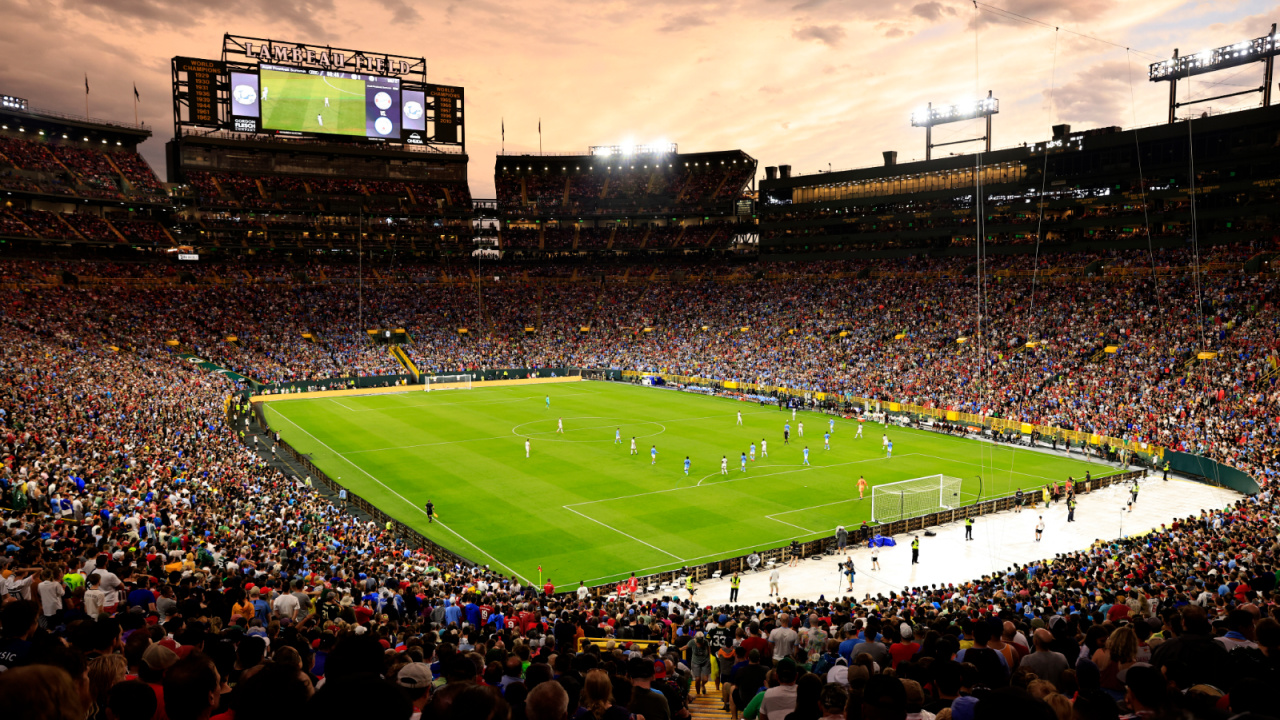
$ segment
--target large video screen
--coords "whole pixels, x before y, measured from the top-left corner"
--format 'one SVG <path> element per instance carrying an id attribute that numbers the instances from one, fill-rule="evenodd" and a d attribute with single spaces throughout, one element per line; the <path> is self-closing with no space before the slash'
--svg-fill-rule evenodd
<path id="1" fill-rule="evenodd" d="M 233 115 L 250 115 L 256 103 L 262 129 L 284 133 L 325 134 L 400 140 L 401 133 L 401 92 L 399 79 L 349 72 L 327 71 L 260 64 L 256 89 L 244 81 L 238 86 L 233 79 L 232 95 Z"/>

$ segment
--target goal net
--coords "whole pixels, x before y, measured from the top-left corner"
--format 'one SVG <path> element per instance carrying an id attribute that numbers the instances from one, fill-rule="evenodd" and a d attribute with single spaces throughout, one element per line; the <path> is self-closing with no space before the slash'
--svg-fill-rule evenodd
<path id="1" fill-rule="evenodd" d="M 962 479 L 939 474 L 935 475 L 872 486 L 873 518 L 878 524 L 884 524 L 937 512 L 944 509 L 952 509 L 960 506 Z"/>
<path id="2" fill-rule="evenodd" d="M 431 375 L 424 378 L 425 391 L 452 390 L 457 390 L 459 389 L 468 390 L 472 389 L 472 378 L 470 374 L 458 374 L 456 375 Z"/>

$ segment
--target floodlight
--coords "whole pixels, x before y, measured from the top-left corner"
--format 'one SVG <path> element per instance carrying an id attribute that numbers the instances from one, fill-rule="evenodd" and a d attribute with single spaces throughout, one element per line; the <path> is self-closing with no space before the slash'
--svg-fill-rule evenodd
<path id="1" fill-rule="evenodd" d="M 1247 40 L 1214 49 L 1209 49 L 1190 55 L 1178 57 L 1154 63 L 1149 66 L 1149 80 L 1154 82 L 1177 79 L 1227 68 L 1261 60 L 1277 55 L 1280 48 L 1274 27 L 1272 33 L 1252 40 Z"/>
<path id="2" fill-rule="evenodd" d="M 917 127 L 930 127 L 935 125 L 983 117 L 988 117 L 999 112 L 999 100 L 989 96 L 977 100 L 937 107 L 929 106 L 913 111 L 911 115 L 911 125 Z"/>

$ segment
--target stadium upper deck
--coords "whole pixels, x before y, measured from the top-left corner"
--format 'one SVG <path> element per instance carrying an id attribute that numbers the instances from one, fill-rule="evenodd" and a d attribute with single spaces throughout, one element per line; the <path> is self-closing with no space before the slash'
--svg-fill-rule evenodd
<path id="1" fill-rule="evenodd" d="M 17 239 L 84 243 L 104 245 L 173 246 L 173 239 L 160 222 L 173 203 L 163 185 L 135 148 L 152 134 L 147 126 L 66 115 L 27 108 L 24 103 L 12 103 L 0 108 L 0 187 L 5 193 L 5 202 L 0 214 L 0 236 Z"/>
<path id="2" fill-rule="evenodd" d="M 731 246 L 753 220 L 753 204 L 745 194 L 756 173 L 757 161 L 741 150 L 681 154 L 672 146 L 638 148 L 596 147 L 582 155 L 499 155 L 495 168 L 498 208 L 506 222 L 501 241 L 504 250 L 544 251 L 718 249 Z"/>
<path id="3" fill-rule="evenodd" d="M 401 242 L 416 250 L 453 250 L 469 239 L 472 202 L 466 179 L 467 157 L 461 154 L 431 153 L 314 141 L 245 139 L 228 135 L 204 137 L 187 135 L 168 143 L 169 176 L 181 182 L 175 193 L 185 208 L 181 218 L 183 241 L 207 247 L 240 248 L 314 249 L 354 247 L 362 228 L 367 245 L 389 247 Z"/>
<path id="4" fill-rule="evenodd" d="M 1034 246 L 1039 227 L 1043 244 L 1057 249 L 1108 250 L 1147 246 L 1147 224 L 1155 247 L 1181 247 L 1193 233 L 1190 194 L 1194 186 L 1198 240 L 1206 244 L 1252 241 L 1276 233 L 1275 185 L 1280 178 L 1276 129 L 1280 124 L 1280 107 L 1267 107 L 1193 120 L 1195 178 L 1190 175 L 1188 132 L 1184 123 L 1127 130 L 1111 127 L 1075 133 L 1060 125 L 1051 140 L 1030 146 L 999 150 L 981 155 L 983 196 L 982 232 L 992 252 L 1020 252 L 1016 246 Z M 973 205 L 976 155 L 965 155 L 846 171 L 764 180 L 761 185 L 760 222 L 762 253 L 797 253 L 928 249 L 936 254 L 970 254 L 977 232 Z M 1043 219 L 1038 200 L 1043 195 Z"/>

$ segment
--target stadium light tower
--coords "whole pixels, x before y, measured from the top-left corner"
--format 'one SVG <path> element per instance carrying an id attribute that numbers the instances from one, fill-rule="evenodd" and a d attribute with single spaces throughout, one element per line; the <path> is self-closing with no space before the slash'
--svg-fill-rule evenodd
<path id="1" fill-rule="evenodd" d="M 911 113 L 911 123 L 913 127 L 924 127 L 926 131 L 926 161 L 931 160 L 932 148 L 980 141 L 985 141 L 985 152 L 991 152 L 992 124 L 992 116 L 999 112 L 999 103 L 989 90 L 988 96 L 975 101 L 935 107 L 930 104 Z M 985 118 L 985 136 L 936 144 L 932 143 L 932 126 L 977 118 Z"/>
<path id="2" fill-rule="evenodd" d="M 1174 49 L 1172 59 L 1153 63 L 1149 67 L 1149 81 L 1154 82 L 1170 82 L 1168 123 L 1175 122 L 1177 108 L 1184 106 L 1242 95 L 1261 91 L 1263 108 L 1270 105 L 1274 70 L 1274 58 L 1280 50 L 1276 31 L 1277 25 L 1273 23 L 1269 34 L 1252 40 L 1248 40 L 1186 56 L 1179 56 L 1178 49 Z M 1264 78 L 1262 86 L 1216 96 L 1182 102 L 1177 101 L 1177 81 L 1195 75 L 1209 73 L 1254 62 L 1264 62 Z"/>

